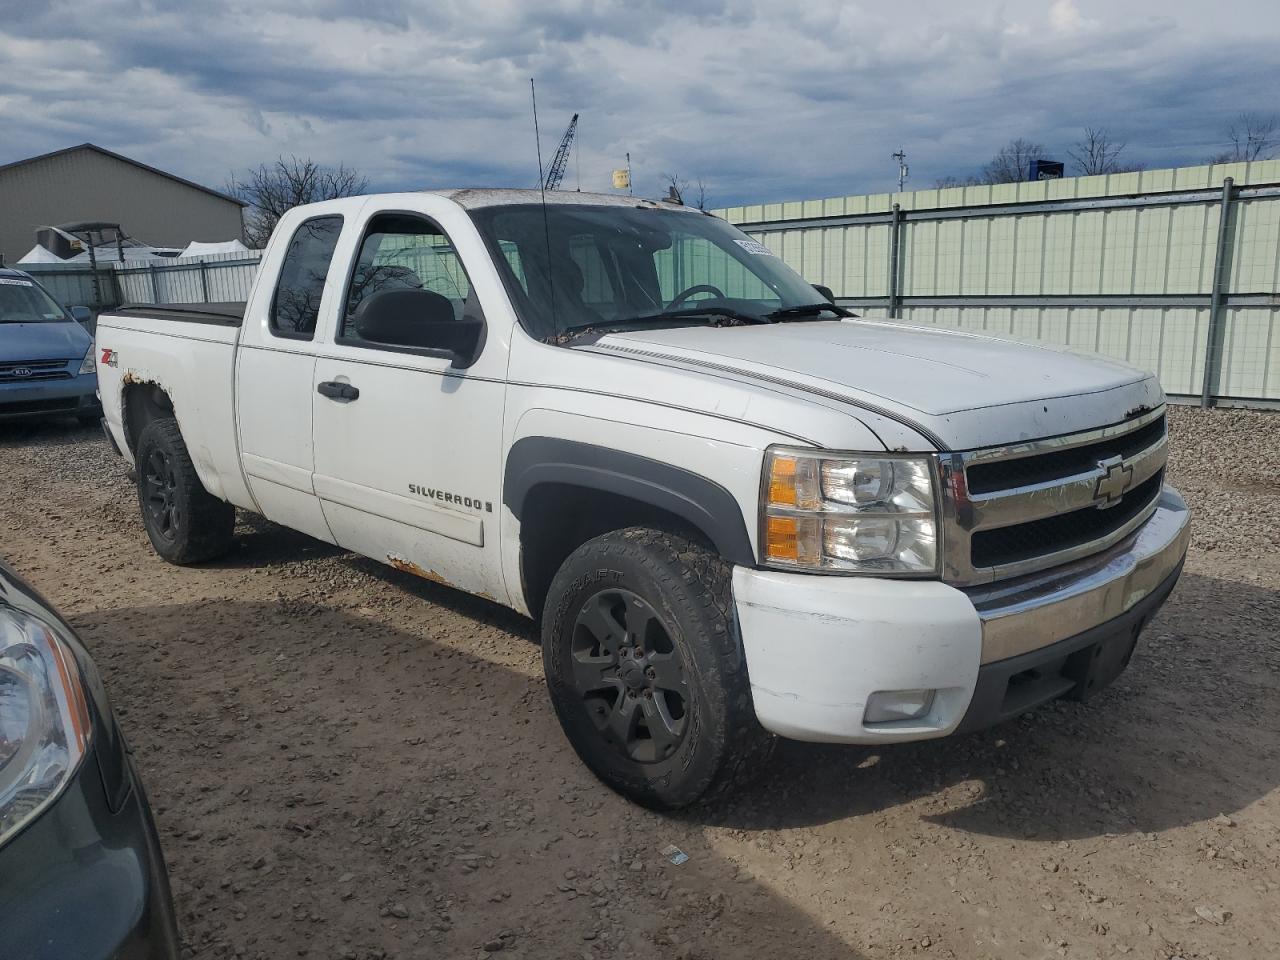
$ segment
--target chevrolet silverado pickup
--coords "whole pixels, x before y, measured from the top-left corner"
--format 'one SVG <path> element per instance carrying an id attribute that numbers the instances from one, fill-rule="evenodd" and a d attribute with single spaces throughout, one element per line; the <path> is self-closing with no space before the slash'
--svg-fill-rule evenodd
<path id="1" fill-rule="evenodd" d="M 1165 398 L 1154 376 L 1109 359 L 973 333 L 856 318 L 731 224 L 693 209 L 626 197 L 502 190 L 461 190 L 345 198 L 296 208 L 280 220 L 247 303 L 136 307 L 101 316 L 98 327 L 99 380 L 108 436 L 135 470 L 143 524 L 158 554 L 176 564 L 198 564 L 230 549 L 236 508 L 527 614 L 539 622 L 548 696 L 571 745 L 600 780 L 641 804 L 668 809 L 719 795 L 762 764 L 775 738 L 866 744 L 921 740 L 982 728 L 1059 697 L 1088 698 L 1127 667 L 1140 632 L 1175 585 L 1188 543 L 1188 507 L 1164 479 L 1167 452 Z"/>

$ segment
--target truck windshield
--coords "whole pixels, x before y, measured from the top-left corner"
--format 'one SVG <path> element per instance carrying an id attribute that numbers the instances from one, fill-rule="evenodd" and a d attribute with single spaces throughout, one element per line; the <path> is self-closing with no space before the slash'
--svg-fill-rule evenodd
<path id="1" fill-rule="evenodd" d="M 31 281 L 20 277 L 0 277 L 0 323 L 36 323 L 59 322 L 68 320 L 66 313 L 43 289 Z"/>
<path id="2" fill-rule="evenodd" d="M 801 318 L 831 319 L 846 312 L 826 304 L 813 287 L 761 244 L 722 220 L 684 209 L 551 203 L 545 210 L 538 204 L 497 206 L 470 211 L 497 260 L 522 323 L 529 334 L 544 340 L 562 339 L 577 332 L 606 328 L 634 329 L 694 322 L 726 324 Z"/>

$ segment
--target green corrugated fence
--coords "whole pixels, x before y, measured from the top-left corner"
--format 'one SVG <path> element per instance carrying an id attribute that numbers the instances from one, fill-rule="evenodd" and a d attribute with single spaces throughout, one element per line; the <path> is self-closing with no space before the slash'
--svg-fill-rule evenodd
<path id="1" fill-rule="evenodd" d="M 1009 334 L 1105 353 L 1157 372 L 1171 395 L 1268 406 L 1280 398 L 1280 159 L 990 186 L 966 187 L 737 207 L 715 211 L 770 247 L 811 281 L 831 287 L 839 300 L 867 316 L 897 316 L 911 322 Z"/>

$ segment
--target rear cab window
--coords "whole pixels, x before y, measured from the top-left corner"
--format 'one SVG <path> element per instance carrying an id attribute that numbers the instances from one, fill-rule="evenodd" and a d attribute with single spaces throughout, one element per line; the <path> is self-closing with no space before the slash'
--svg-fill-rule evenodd
<path id="1" fill-rule="evenodd" d="M 273 335 L 290 339 L 313 340 L 326 280 L 335 247 L 342 230 L 343 216 L 329 215 L 308 219 L 296 229 L 288 245 L 273 298 L 270 317 L 270 328 Z"/>

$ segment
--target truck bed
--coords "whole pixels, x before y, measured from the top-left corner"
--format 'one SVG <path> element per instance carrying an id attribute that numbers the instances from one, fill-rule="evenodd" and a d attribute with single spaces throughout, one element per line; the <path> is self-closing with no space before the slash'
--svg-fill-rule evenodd
<path id="1" fill-rule="evenodd" d="M 234 382 L 237 340 L 243 331 L 244 303 L 188 303 L 184 304 L 137 304 L 100 314 L 96 336 L 98 352 L 98 388 L 108 429 L 126 458 L 131 458 L 135 439 L 126 430 L 125 393 L 134 386 L 152 386 L 164 392 L 181 427 L 194 468 L 208 491 L 241 506 L 252 504 L 241 473 L 236 443 Z"/>
<path id="2" fill-rule="evenodd" d="M 186 303 L 128 304 L 118 309 L 109 311 L 112 315 L 128 317 L 143 317 L 157 319 L 238 327 L 242 325 L 246 306 L 246 302 L 210 302 L 206 303 Z"/>

